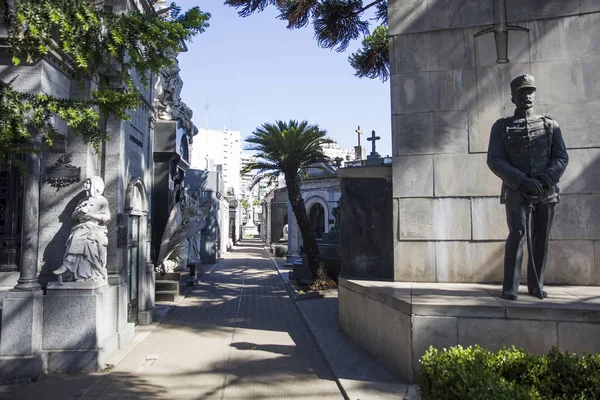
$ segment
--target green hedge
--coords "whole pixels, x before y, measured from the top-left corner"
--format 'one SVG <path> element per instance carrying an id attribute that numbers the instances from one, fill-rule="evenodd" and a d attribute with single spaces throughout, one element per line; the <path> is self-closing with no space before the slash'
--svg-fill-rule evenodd
<path id="1" fill-rule="evenodd" d="M 554 348 L 547 354 L 540 356 L 526 353 L 513 347 L 496 352 L 491 352 L 478 346 L 464 348 L 459 346 L 441 351 L 430 347 L 421 360 L 418 382 L 422 400 L 581 400 L 600 400 L 600 355 L 590 355 L 578 356 L 574 354 L 562 353 Z"/>

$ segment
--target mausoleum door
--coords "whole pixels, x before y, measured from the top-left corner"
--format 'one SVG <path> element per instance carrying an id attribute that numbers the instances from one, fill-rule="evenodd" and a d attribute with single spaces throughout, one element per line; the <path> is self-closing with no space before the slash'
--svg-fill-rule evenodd
<path id="1" fill-rule="evenodd" d="M 5 271 L 15 271 L 20 269 L 22 216 L 22 199 L 23 189 L 19 169 L 9 160 L 0 164 L 0 272 Z M 37 207 L 40 205 L 35 204 L 30 207 Z"/>
<path id="2" fill-rule="evenodd" d="M 137 323 L 138 307 L 138 277 L 140 249 L 139 241 L 140 231 L 140 217 L 136 215 L 129 215 L 128 238 L 128 303 L 128 322 Z"/>
<path id="3" fill-rule="evenodd" d="M 311 224 L 315 231 L 316 236 L 318 239 L 321 238 L 325 230 L 325 220 L 324 209 L 322 205 L 316 202 L 310 209 L 310 218 Z"/>

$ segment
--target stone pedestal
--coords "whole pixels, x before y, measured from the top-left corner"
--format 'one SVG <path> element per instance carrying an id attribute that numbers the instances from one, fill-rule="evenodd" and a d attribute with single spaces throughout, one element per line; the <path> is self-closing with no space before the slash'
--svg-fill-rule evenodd
<path id="1" fill-rule="evenodd" d="M 355 160 L 364 160 L 366 157 L 366 149 L 359 145 L 354 147 L 355 151 Z"/>
<path id="2" fill-rule="evenodd" d="M 111 333 L 116 331 L 116 320 L 111 312 L 110 299 L 111 291 L 109 285 L 105 282 L 65 283 L 63 285 L 53 282 L 48 284 L 47 294 L 44 298 L 43 329 L 44 333 L 42 342 L 43 348 L 47 353 L 49 373 L 88 372 L 94 372 L 102 368 L 105 356 L 118 348 L 118 339 L 111 337 Z"/>
<path id="3" fill-rule="evenodd" d="M 253 237 L 259 235 L 258 229 L 257 226 L 250 222 L 244 226 L 243 227 L 243 236 L 246 237 L 251 236 Z"/>
<path id="4" fill-rule="evenodd" d="M 406 382 L 415 382 L 419 369 L 419 360 L 430 346 L 440 349 L 458 345 L 465 347 L 477 344 L 491 351 L 496 351 L 513 345 L 527 352 L 538 354 L 547 353 L 553 346 L 564 352 L 595 354 L 600 353 L 600 306 L 597 301 L 600 294 L 600 288 L 589 286 L 544 286 L 550 297 L 540 300 L 527 294 L 527 287 L 521 286 L 518 302 L 506 300 L 501 297 L 501 285 L 480 284 L 361 281 L 339 278 L 339 321 L 340 329 L 395 371 Z"/>
<path id="5" fill-rule="evenodd" d="M 25 291 L 11 290 L 4 300 L 2 312 L 2 339 L 0 343 L 0 381 L 15 379 L 36 377 L 43 374 L 43 364 L 41 355 L 42 341 L 43 291 Z"/>

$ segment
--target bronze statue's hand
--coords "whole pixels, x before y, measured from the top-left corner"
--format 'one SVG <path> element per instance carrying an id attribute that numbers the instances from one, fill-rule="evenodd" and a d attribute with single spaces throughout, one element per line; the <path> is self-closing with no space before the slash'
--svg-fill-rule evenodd
<path id="1" fill-rule="evenodd" d="M 522 183 L 520 187 L 520 191 L 524 194 L 529 195 L 541 195 L 544 190 L 543 185 L 539 180 L 530 178 L 525 178 Z"/>
<path id="2" fill-rule="evenodd" d="M 537 176 L 536 175 L 536 179 L 541 182 L 545 190 L 546 190 L 550 189 L 553 185 L 553 183 L 551 177 L 548 175 L 543 173 Z"/>

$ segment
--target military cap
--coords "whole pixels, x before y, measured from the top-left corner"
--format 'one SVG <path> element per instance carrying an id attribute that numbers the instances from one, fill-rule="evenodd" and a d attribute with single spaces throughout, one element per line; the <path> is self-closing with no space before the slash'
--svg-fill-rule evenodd
<path id="1" fill-rule="evenodd" d="M 531 88 L 536 89 L 534 77 L 530 75 L 526 74 L 523 74 L 513 79 L 510 84 L 511 90 L 512 94 L 513 93 L 520 89 L 527 88 Z"/>

